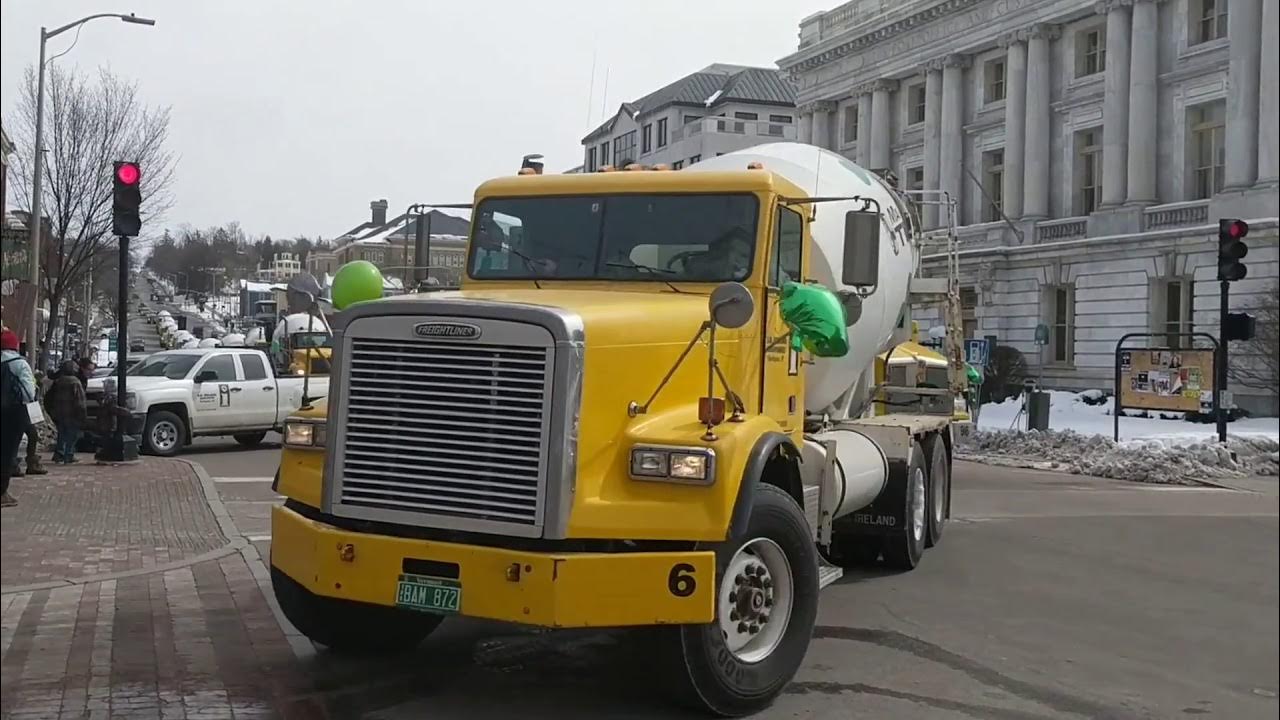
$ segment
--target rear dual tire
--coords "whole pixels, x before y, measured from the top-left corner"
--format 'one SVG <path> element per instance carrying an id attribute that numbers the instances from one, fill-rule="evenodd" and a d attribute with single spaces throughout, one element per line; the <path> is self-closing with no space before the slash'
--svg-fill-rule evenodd
<path id="1" fill-rule="evenodd" d="M 762 483 L 756 487 L 751 513 L 743 537 L 717 547 L 716 620 L 704 625 L 686 625 L 659 631 L 664 667 L 672 674 L 671 683 L 679 701 L 723 717 L 741 717 L 765 709 L 795 676 L 806 654 L 816 620 L 818 603 L 818 557 L 803 511 L 791 496 L 775 486 Z"/>

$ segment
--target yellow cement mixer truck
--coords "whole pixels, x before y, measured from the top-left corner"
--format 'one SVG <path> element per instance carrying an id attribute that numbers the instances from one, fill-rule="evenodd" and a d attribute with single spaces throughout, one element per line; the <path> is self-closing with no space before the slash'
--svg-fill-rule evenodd
<path id="1" fill-rule="evenodd" d="M 788 684 L 806 656 L 821 593 L 851 563 L 880 563 L 910 571 L 942 537 L 950 507 L 951 437 L 956 394 L 946 383 L 916 383 L 914 372 L 890 372 L 886 358 L 911 337 L 910 303 L 923 299 L 945 301 L 954 282 L 920 277 L 920 235 L 911 203 L 887 182 L 839 156 L 806 144 L 777 143 L 726 154 L 679 171 L 637 167 L 571 176 L 523 173 L 486 182 L 477 189 L 462 289 L 357 302 L 336 315 L 329 397 L 288 422 L 276 488 L 288 501 L 272 510 L 271 574 L 279 605 L 302 634 L 335 650 L 390 650 L 418 644 L 449 616 L 459 615 L 554 628 L 653 626 L 672 692 L 715 715 L 738 716 L 764 708 Z M 834 337 L 805 336 L 823 313 L 802 300 L 805 291 L 829 295 L 840 316 Z"/>

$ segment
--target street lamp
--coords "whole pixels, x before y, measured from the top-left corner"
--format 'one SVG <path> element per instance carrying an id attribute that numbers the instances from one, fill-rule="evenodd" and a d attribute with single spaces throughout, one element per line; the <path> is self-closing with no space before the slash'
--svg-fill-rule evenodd
<path id="1" fill-rule="evenodd" d="M 43 108 L 46 55 L 46 43 L 49 39 L 92 20 L 102 18 L 118 18 L 125 23 L 152 26 L 156 25 L 154 19 L 140 18 L 132 14 L 99 13 L 90 15 L 49 31 L 41 26 L 38 73 L 33 180 L 29 244 L 29 267 L 30 279 L 33 289 L 33 308 L 28 329 L 28 345 L 32 367 L 37 367 L 38 348 L 38 323 L 36 311 L 39 305 L 39 252 L 42 217 L 41 199 L 43 166 Z"/>

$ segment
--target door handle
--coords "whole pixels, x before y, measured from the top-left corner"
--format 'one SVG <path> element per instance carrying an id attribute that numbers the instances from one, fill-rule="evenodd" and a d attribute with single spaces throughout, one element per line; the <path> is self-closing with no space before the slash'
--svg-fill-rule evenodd
<path id="1" fill-rule="evenodd" d="M 265 386 L 261 388 L 263 389 L 262 390 L 267 392 L 271 392 L 275 389 L 271 386 Z"/>
<path id="2" fill-rule="evenodd" d="M 232 387 L 234 388 L 229 388 L 230 392 L 237 393 L 242 391 L 242 388 L 238 387 Z"/>

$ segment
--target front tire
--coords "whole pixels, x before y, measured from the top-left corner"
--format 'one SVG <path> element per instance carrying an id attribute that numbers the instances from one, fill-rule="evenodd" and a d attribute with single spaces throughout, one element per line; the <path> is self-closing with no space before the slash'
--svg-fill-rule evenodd
<path id="1" fill-rule="evenodd" d="M 721 716 L 739 717 L 765 709 L 795 676 L 806 654 L 816 620 L 818 601 L 818 555 L 802 510 L 792 497 L 772 484 L 757 485 L 751 513 L 743 536 L 722 544 L 717 550 L 717 620 L 708 624 L 679 626 L 667 637 L 669 650 L 678 655 L 664 664 L 671 669 L 676 693 L 687 703 Z"/>
<path id="2" fill-rule="evenodd" d="M 271 575 L 274 594 L 286 618 L 307 638 L 336 652 L 354 654 L 403 652 L 414 648 L 442 622 L 442 616 L 331 598 L 314 594 L 272 565 Z"/>
<path id="3" fill-rule="evenodd" d="M 241 433 L 233 435 L 234 440 L 240 445 L 247 448 L 254 448 L 261 444 L 266 435 L 265 431 Z"/>
<path id="4" fill-rule="evenodd" d="M 183 445 L 186 437 L 186 426 L 182 419 L 175 413 L 168 411 L 154 411 L 148 415 L 143 434 L 143 440 L 147 450 L 152 454 L 164 457 L 170 457 L 176 455 Z"/>
<path id="5" fill-rule="evenodd" d="M 913 442 L 905 480 L 904 497 L 904 526 L 900 532 L 886 538 L 883 550 L 885 564 L 892 568 L 904 571 L 912 570 L 917 566 L 923 554 L 928 524 L 928 507 L 927 496 L 929 487 L 924 450 L 919 442 Z"/>

